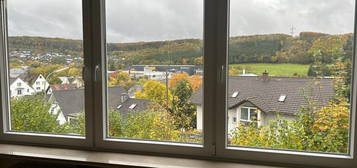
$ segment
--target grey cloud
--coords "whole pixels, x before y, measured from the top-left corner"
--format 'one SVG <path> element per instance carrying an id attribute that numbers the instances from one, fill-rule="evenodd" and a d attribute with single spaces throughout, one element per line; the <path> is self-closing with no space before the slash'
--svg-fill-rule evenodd
<path id="1" fill-rule="evenodd" d="M 352 32 L 353 28 L 354 0 L 231 0 L 231 27 L 230 31 L 232 35 L 266 34 L 271 33 L 290 33 L 290 29 L 293 24 L 297 28 L 296 32 L 305 31 L 315 31 L 335 34 Z M 107 0 L 107 39 L 111 42 L 124 42 L 147 41 L 167 40 L 187 38 L 202 38 L 203 34 L 203 0 Z M 9 35 L 26 35 L 37 36 L 60 37 L 78 39 L 82 39 L 82 29 L 81 0 L 8 0 L 9 24 Z"/>
<path id="2" fill-rule="evenodd" d="M 289 33 L 292 26 L 296 27 L 296 32 L 305 31 L 312 31 L 336 34 L 341 33 L 348 33 L 353 31 L 354 7 L 354 0 L 276 0 L 231 0 L 231 33 L 234 35 L 258 34 L 277 33 Z"/>

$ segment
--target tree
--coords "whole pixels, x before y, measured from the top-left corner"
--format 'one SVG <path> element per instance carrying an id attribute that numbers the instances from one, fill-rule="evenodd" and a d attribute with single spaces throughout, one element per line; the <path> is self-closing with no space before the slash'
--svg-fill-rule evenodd
<path id="1" fill-rule="evenodd" d="M 177 83 L 182 80 L 184 80 L 188 81 L 191 86 L 191 87 L 195 92 L 200 86 L 201 88 L 202 82 L 202 77 L 198 75 L 194 75 L 190 76 L 188 74 L 184 73 L 178 73 L 173 75 L 170 81 L 169 82 L 169 87 L 172 88 L 176 87 Z"/>
<path id="2" fill-rule="evenodd" d="M 124 87 L 125 89 L 129 89 L 136 84 L 135 83 L 133 80 L 132 81 L 128 73 L 124 72 L 116 72 L 112 74 L 109 78 L 109 86 L 119 86 L 117 85 Z"/>
<path id="3" fill-rule="evenodd" d="M 204 64 L 203 60 L 204 62 L 203 57 L 204 56 L 199 56 L 201 57 L 194 58 L 194 64 L 197 65 L 203 65 Z"/>
<path id="4" fill-rule="evenodd" d="M 164 108 L 164 106 L 169 107 L 172 101 L 172 95 L 170 91 L 166 88 L 165 84 L 163 84 L 157 81 L 149 80 L 147 81 L 146 81 L 143 87 L 143 91 L 138 91 L 135 93 L 135 97 L 138 98 L 152 100 L 152 101 L 162 105 Z M 168 96 L 167 94 L 168 92 Z"/>
<path id="5" fill-rule="evenodd" d="M 39 94 L 34 96 L 22 97 L 11 99 L 11 123 L 13 131 L 32 132 L 49 133 L 60 134 L 66 132 L 65 127 L 60 125 L 57 120 L 58 114 L 50 114 L 50 104 L 44 101 L 43 95 Z"/>
<path id="6" fill-rule="evenodd" d="M 183 128 L 188 129 L 195 128 L 196 124 L 196 110 L 195 105 L 190 102 L 190 99 L 192 95 L 193 91 L 191 86 L 188 81 L 183 79 L 183 80 L 178 81 L 175 88 L 174 87 L 173 93 L 174 97 L 172 105 L 172 112 L 175 119 L 175 125 L 179 128 Z"/>
<path id="7" fill-rule="evenodd" d="M 109 128 L 108 132 L 110 137 L 122 137 L 123 135 L 123 123 L 122 118 L 119 112 L 112 109 L 112 110 L 109 111 Z"/>

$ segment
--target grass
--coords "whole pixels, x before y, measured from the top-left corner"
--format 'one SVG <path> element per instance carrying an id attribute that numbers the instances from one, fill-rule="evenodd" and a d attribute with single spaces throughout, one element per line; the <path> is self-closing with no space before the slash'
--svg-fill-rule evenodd
<path id="1" fill-rule="evenodd" d="M 247 74 L 248 73 L 252 73 L 257 75 L 261 75 L 264 71 L 267 71 L 271 76 L 290 77 L 306 77 L 309 67 L 309 65 L 297 64 L 268 64 L 260 63 L 258 64 L 232 64 L 228 67 L 230 67 L 230 71 L 232 75 L 242 74 L 244 68 Z"/>

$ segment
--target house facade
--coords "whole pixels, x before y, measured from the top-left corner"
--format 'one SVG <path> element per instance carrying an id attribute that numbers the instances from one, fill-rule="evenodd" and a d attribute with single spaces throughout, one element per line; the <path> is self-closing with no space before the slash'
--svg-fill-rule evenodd
<path id="1" fill-rule="evenodd" d="M 47 81 L 43 76 L 43 75 L 40 74 L 33 82 L 32 87 L 35 91 L 36 92 L 43 92 L 49 87 L 49 83 Z"/>
<path id="2" fill-rule="evenodd" d="M 20 78 L 10 78 L 10 97 L 20 97 L 24 96 L 33 95 L 35 92 L 35 90 L 26 82 Z"/>
<path id="3" fill-rule="evenodd" d="M 293 120 L 303 107 L 309 104 L 306 99 L 307 95 L 309 97 L 320 106 L 327 105 L 328 103 L 334 95 L 333 84 L 333 79 L 315 78 L 301 78 L 279 77 L 271 77 L 266 74 L 262 76 L 237 76 L 229 78 L 227 98 L 228 109 L 227 116 L 227 125 L 228 133 L 230 133 L 237 127 L 240 122 L 257 122 L 257 126 L 262 126 L 267 125 L 270 121 L 275 120 L 279 117 L 289 120 Z M 203 117 L 202 100 L 202 87 L 191 98 L 192 103 L 196 104 L 197 108 L 197 129 L 202 130 Z"/>

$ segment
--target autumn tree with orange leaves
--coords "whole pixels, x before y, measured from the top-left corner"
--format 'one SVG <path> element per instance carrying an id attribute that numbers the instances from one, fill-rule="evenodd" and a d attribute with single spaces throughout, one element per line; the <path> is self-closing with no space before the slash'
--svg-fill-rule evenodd
<path id="1" fill-rule="evenodd" d="M 176 87 L 177 83 L 182 80 L 184 80 L 188 81 L 191 86 L 191 87 L 194 93 L 202 84 L 202 77 L 198 75 L 194 75 L 190 76 L 188 74 L 182 73 L 177 73 L 179 74 L 174 74 L 169 82 L 169 87 L 172 88 Z"/>

